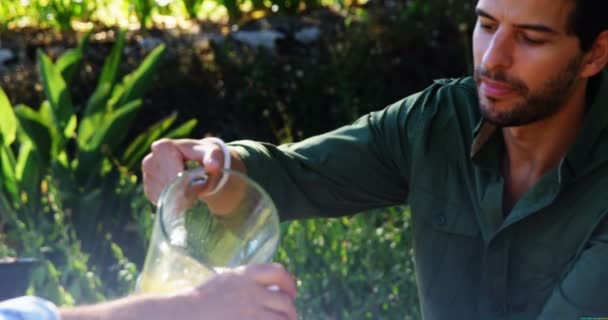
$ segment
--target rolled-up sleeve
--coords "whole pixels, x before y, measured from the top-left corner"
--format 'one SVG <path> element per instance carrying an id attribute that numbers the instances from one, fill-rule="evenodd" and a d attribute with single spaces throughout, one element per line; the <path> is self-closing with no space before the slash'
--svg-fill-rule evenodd
<path id="1" fill-rule="evenodd" d="M 25 296 L 0 302 L 0 320 L 60 320 L 57 307 L 52 303 L 40 298 L 28 296 Z"/>

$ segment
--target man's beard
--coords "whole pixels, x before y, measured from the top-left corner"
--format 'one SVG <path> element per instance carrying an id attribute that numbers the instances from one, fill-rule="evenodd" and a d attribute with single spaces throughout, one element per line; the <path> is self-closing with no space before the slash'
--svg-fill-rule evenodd
<path id="1" fill-rule="evenodd" d="M 482 92 L 478 90 L 480 109 L 483 118 L 487 121 L 501 127 L 520 126 L 528 124 L 544 119 L 548 118 L 555 114 L 561 109 L 577 81 L 577 74 L 582 62 L 582 56 L 575 56 L 564 69 L 556 73 L 554 77 L 547 80 L 540 89 L 532 92 L 524 82 L 516 78 L 513 78 L 501 71 L 490 71 L 482 67 L 476 69 L 474 74 L 478 89 L 480 85 L 481 76 L 510 86 L 515 92 L 520 94 L 521 99 L 514 104 L 509 110 L 501 111 L 482 102 Z M 490 97 L 484 97 L 491 103 L 498 101 Z"/>

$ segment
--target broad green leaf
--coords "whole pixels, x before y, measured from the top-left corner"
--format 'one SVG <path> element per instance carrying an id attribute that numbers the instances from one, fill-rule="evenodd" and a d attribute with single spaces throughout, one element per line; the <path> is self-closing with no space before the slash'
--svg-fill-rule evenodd
<path id="1" fill-rule="evenodd" d="M 76 176 L 81 182 L 87 180 L 90 175 L 98 172 L 99 167 L 103 160 L 114 153 L 117 146 L 122 143 L 128 131 L 137 112 L 142 104 L 142 100 L 136 100 L 105 117 L 100 126 L 91 138 L 86 147 L 79 150 Z"/>
<path id="2" fill-rule="evenodd" d="M 41 167 L 37 157 L 38 157 L 35 147 L 31 140 L 20 141 L 19 154 L 17 160 L 15 174 L 21 188 L 27 193 L 29 198 L 37 198 L 39 194 L 43 168 Z"/>
<path id="3" fill-rule="evenodd" d="M 132 123 L 136 113 L 142 105 L 142 100 L 135 100 L 120 108 L 120 109 L 113 112 L 104 118 L 100 126 L 93 136 L 91 142 L 91 146 L 93 149 L 97 149 L 103 145 L 115 146 L 121 143 Z"/>
<path id="4" fill-rule="evenodd" d="M 81 51 L 82 52 L 84 52 L 85 48 L 89 43 L 90 38 L 93 32 L 93 29 L 87 31 L 79 41 L 77 49 Z"/>
<path id="5" fill-rule="evenodd" d="M 48 127 L 50 136 L 51 145 L 50 154 L 53 160 L 65 145 L 65 140 L 62 134 L 59 133 L 58 129 L 55 125 L 53 118 L 53 111 L 49 101 L 44 101 L 38 111 L 39 119 L 43 123 Z"/>
<path id="6" fill-rule="evenodd" d="M 110 54 L 105 62 L 99 79 L 97 88 L 103 85 L 110 85 L 110 88 L 115 84 L 119 71 L 122 55 L 124 48 L 125 39 L 126 31 L 123 29 L 121 29 L 117 36 L 116 41 L 112 49 Z"/>
<path id="7" fill-rule="evenodd" d="M 175 112 L 154 124 L 138 135 L 135 139 L 127 148 L 123 156 L 122 163 L 129 169 L 133 169 L 149 149 L 151 144 L 165 133 L 175 121 L 178 115 Z"/>
<path id="8" fill-rule="evenodd" d="M 0 88 L 0 115 L 2 115 L 2 120 L 0 120 L 0 144 L 3 144 L 7 146 L 11 145 L 15 139 L 17 128 L 17 123 L 13 108 L 8 98 L 2 88 Z"/>
<path id="9" fill-rule="evenodd" d="M 77 49 L 70 49 L 65 52 L 57 59 L 56 64 L 56 69 L 60 72 L 62 77 L 66 83 L 71 83 L 73 78 L 77 71 L 81 60 L 83 56 L 81 52 Z"/>
<path id="10" fill-rule="evenodd" d="M 15 108 L 15 112 L 20 125 L 26 135 L 34 144 L 41 163 L 41 167 L 46 167 L 50 163 L 52 143 L 51 136 L 52 135 L 51 130 L 37 112 L 27 106 L 21 105 Z"/>
<path id="11" fill-rule="evenodd" d="M 55 162 L 64 167 L 68 167 L 69 163 L 68 155 L 67 154 L 65 150 L 61 150 L 53 160 L 57 160 Z"/>
<path id="12" fill-rule="evenodd" d="M 77 127 L 77 118 L 76 114 L 73 114 L 67 124 L 65 128 L 63 133 L 65 138 L 68 139 L 73 138 Z"/>
<path id="13" fill-rule="evenodd" d="M 74 49 L 70 49 L 63 53 L 57 60 L 55 64 L 57 69 L 58 69 L 66 83 L 70 84 L 77 72 L 80 68 L 80 63 L 84 55 L 84 49 L 88 44 L 92 30 L 90 30 L 85 34 L 79 42 L 78 46 Z"/>
<path id="14" fill-rule="evenodd" d="M 77 216 L 78 222 L 81 227 L 86 226 L 87 230 L 88 229 L 94 233 L 94 226 L 96 225 L 96 221 L 98 217 L 99 209 L 104 207 L 102 189 L 98 188 L 99 189 L 89 190 L 85 195 L 84 193 L 78 202 L 78 208 Z"/>
<path id="15" fill-rule="evenodd" d="M 105 114 L 106 110 L 106 105 L 109 95 L 111 87 L 110 84 L 103 84 L 94 91 L 87 103 L 84 114 L 78 127 L 78 142 L 80 147 L 87 148 L 87 145 L 94 132 L 98 129 L 99 125 Z"/>
<path id="16" fill-rule="evenodd" d="M 38 64 L 45 95 L 52 108 L 56 127 L 61 133 L 65 128 L 74 113 L 73 105 L 66 84 L 59 71 L 53 64 L 48 56 L 46 56 L 40 49 L 38 52 Z"/>
<path id="17" fill-rule="evenodd" d="M 0 220 L 4 223 L 12 226 L 16 225 L 18 220 L 17 213 L 13 205 L 11 205 L 10 201 L 7 197 L 7 194 L 3 191 L 3 187 L 0 183 Z"/>
<path id="18" fill-rule="evenodd" d="M 19 199 L 19 187 L 18 182 L 15 175 L 15 158 L 12 150 L 10 146 L 4 144 L 0 146 L 0 165 L 1 169 L 0 171 L 2 184 L 4 189 L 11 199 L 14 204 L 18 203 Z"/>
<path id="19" fill-rule="evenodd" d="M 107 106 L 108 110 L 114 110 L 114 106 L 116 106 L 121 99 L 125 91 L 125 89 L 123 83 L 118 83 L 113 87 L 110 99 L 108 101 Z"/>
<path id="20" fill-rule="evenodd" d="M 46 100 L 41 103 L 40 109 L 38 111 L 39 116 L 41 121 L 45 123 L 47 126 L 52 127 L 54 126 L 54 117 L 52 108 L 48 100 Z"/>
<path id="21" fill-rule="evenodd" d="M 190 120 L 186 122 L 178 127 L 172 130 L 165 135 L 165 137 L 174 139 L 179 138 L 184 138 L 189 136 L 192 131 L 196 126 L 198 122 L 196 119 L 190 119 Z"/>
<path id="22" fill-rule="evenodd" d="M 163 137 L 170 138 L 183 138 L 189 136 L 192 130 L 197 126 L 197 119 L 192 119 L 172 130 L 168 131 L 168 129 L 174 121 L 176 117 L 175 115 L 171 115 L 151 127 L 143 133 L 139 135 L 127 149 L 122 162 L 128 170 L 135 170 L 145 155 L 149 150 L 152 143 L 157 140 Z"/>
<path id="23" fill-rule="evenodd" d="M 152 51 L 135 71 L 125 77 L 123 80 L 124 91 L 120 99 L 116 105 L 123 105 L 137 99 L 141 99 L 151 83 L 153 77 L 156 73 L 161 57 L 165 50 L 165 45 L 163 44 Z"/>

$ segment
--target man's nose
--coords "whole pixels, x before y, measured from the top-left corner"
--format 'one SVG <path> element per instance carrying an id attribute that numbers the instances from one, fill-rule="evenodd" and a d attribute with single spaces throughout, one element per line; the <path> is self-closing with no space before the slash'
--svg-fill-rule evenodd
<path id="1" fill-rule="evenodd" d="M 501 31 L 497 31 L 492 37 L 490 42 L 483 55 L 482 62 L 483 67 L 488 70 L 502 70 L 507 69 L 512 66 L 513 60 L 513 44 L 508 35 Z"/>

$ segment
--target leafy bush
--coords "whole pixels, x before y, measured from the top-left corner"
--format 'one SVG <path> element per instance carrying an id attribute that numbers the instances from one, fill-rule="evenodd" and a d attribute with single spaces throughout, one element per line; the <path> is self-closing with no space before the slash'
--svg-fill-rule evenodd
<path id="1" fill-rule="evenodd" d="M 183 0 L 184 6 L 186 10 L 189 19 L 196 19 L 201 8 L 202 4 L 204 0 Z"/>
<path id="2" fill-rule="evenodd" d="M 274 15 L 295 14 L 305 9 L 319 8 L 322 4 L 321 0 L 191 0 L 176 1 L 128 0 L 79 1 L 73 0 L 31 0 L 27 1 L 15 0 L 2 0 L 0 4 L 0 27 L 25 23 L 31 26 L 52 26 L 62 31 L 72 30 L 74 21 L 88 22 L 92 21 L 113 26 L 117 24 L 122 25 L 129 23 L 131 17 L 136 18 L 142 29 L 152 28 L 153 22 L 153 17 L 164 16 L 174 16 L 187 19 L 196 19 L 202 11 L 205 16 L 217 15 L 213 9 L 202 10 L 204 1 L 214 3 L 210 8 L 223 7 L 230 21 L 234 23 L 241 23 L 243 15 L 257 10 L 256 15 Z M 329 3 L 333 2 L 333 7 L 346 7 L 346 1 L 340 0 L 322 2 Z M 174 1 L 182 5 L 173 5 Z"/>
<path id="3" fill-rule="evenodd" d="M 185 103 L 176 104 L 182 113 L 215 116 L 199 134 L 212 133 L 229 139 L 250 138 L 276 142 L 295 141 L 330 130 L 350 122 L 366 113 L 383 107 L 429 85 L 437 78 L 462 76 L 471 69 L 467 63 L 470 49 L 466 40 L 468 36 L 467 27 L 471 18 L 455 16 L 459 13 L 452 7 L 448 17 L 447 5 L 438 4 L 431 10 L 409 7 L 390 9 L 360 10 L 345 19 L 326 10 L 314 12 L 300 20 L 294 19 L 294 25 L 305 19 L 321 21 L 321 37 L 317 43 L 305 45 L 288 39 L 277 43 L 276 51 L 252 48 L 230 39 L 213 43 L 208 51 L 188 69 L 188 74 L 184 76 L 174 70 L 160 71 L 173 74 L 175 82 L 163 84 L 167 91 L 178 90 L 175 86 L 196 88 L 197 95 L 205 97 L 205 108 Z M 205 79 L 186 83 L 179 82 L 199 73 Z M 154 99 L 163 100 L 160 90 L 156 90 Z M 282 20 L 269 18 L 266 22 L 279 24 Z M 212 55 L 213 61 L 204 57 Z"/>
<path id="4" fill-rule="evenodd" d="M 128 0 L 133 8 L 138 21 L 140 22 L 141 27 L 145 29 L 150 27 L 152 23 L 152 10 L 154 7 L 154 0 Z"/>
<path id="5" fill-rule="evenodd" d="M 52 22 L 61 30 L 72 30 L 72 20 L 77 19 L 81 21 L 87 21 L 95 8 L 95 2 L 89 1 L 59 0 L 49 0 L 47 6 L 37 1 L 41 12 L 44 17 L 49 17 L 51 22 Z"/>
<path id="6" fill-rule="evenodd" d="M 409 211 L 405 208 L 393 208 L 385 210 L 365 213 L 351 218 L 312 220 L 284 223 L 282 227 L 283 236 L 276 260 L 286 265 L 297 277 L 299 296 L 297 303 L 300 319 L 419 319 L 420 315 L 411 244 Z"/>
<path id="7" fill-rule="evenodd" d="M 88 38 L 84 38 L 80 46 L 65 53 L 54 63 L 42 52 L 37 52 L 42 84 L 47 99 L 37 111 L 25 105 L 11 106 L 4 92 L 0 88 L 0 109 L 6 117 L 0 129 L 0 177 L 3 182 L 0 189 L 1 219 L 0 229 L 6 236 L 3 252 L 49 258 L 34 274 L 31 292 L 64 304 L 99 300 L 106 296 L 123 295 L 133 284 L 136 268 L 130 259 L 144 251 L 143 236 L 136 231 L 145 231 L 146 226 L 134 224 L 134 217 L 144 222 L 143 213 L 148 206 L 138 200 L 144 197 L 133 173 L 149 147 L 150 142 L 163 136 L 174 137 L 187 136 L 196 124 L 194 119 L 172 130 L 177 115 L 170 115 L 140 134 L 130 144 L 125 138 L 142 104 L 141 100 L 156 72 L 164 50 L 162 45 L 152 51 L 137 69 L 119 80 L 119 68 L 124 45 L 124 32 L 121 32 L 101 73 L 96 89 L 87 101 L 82 114 L 76 113 L 67 85 L 77 70 Z M 134 250 L 129 257 L 122 250 Z M 133 230 L 129 231 L 128 225 L 133 225 Z"/>

